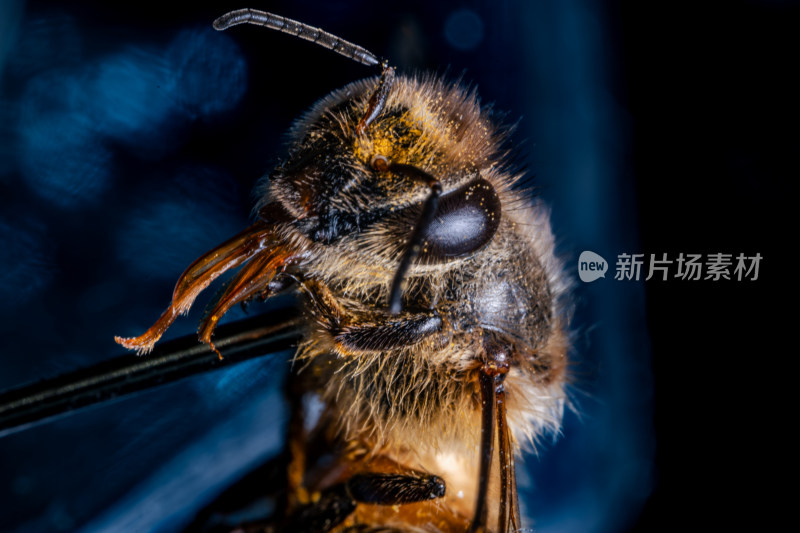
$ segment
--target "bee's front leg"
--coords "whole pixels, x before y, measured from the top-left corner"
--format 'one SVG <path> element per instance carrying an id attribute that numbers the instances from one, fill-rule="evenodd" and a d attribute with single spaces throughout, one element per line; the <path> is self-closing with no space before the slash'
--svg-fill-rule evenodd
<path id="1" fill-rule="evenodd" d="M 414 345 L 433 335 L 441 332 L 443 328 L 443 319 L 436 310 L 405 314 L 397 317 L 387 317 L 383 320 L 353 324 L 331 332 L 334 337 L 334 341 L 338 349 L 343 352 L 363 352 L 370 351 L 375 352 Z"/>
<path id="2" fill-rule="evenodd" d="M 292 274 L 293 279 L 309 298 L 311 310 L 333 338 L 335 348 L 341 354 L 349 354 L 361 352 L 379 352 L 402 347 L 410 347 L 436 334 L 441 334 L 445 329 L 442 313 L 435 309 L 405 310 L 400 315 L 376 314 L 370 321 L 354 319 L 343 309 L 329 289 L 321 283 L 311 280 L 304 280 Z"/>
<path id="3" fill-rule="evenodd" d="M 446 490 L 444 480 L 437 476 L 413 472 L 402 474 L 380 473 L 367 472 L 354 475 L 346 481 L 335 485 L 321 492 L 315 502 L 300 507 L 289 516 L 282 530 L 301 533 L 327 532 L 343 522 L 354 511 L 359 503 L 383 505 L 393 505 L 413 503 L 435 499 L 444 496 Z"/>

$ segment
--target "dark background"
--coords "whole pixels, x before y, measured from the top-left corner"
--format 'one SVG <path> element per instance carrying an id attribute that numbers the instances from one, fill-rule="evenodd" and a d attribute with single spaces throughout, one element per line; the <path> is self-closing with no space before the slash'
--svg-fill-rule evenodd
<path id="1" fill-rule="evenodd" d="M 431 70 L 476 86 L 482 98 L 517 124 L 514 145 L 535 186 L 535 198 L 552 206 L 553 224 L 568 274 L 577 280 L 576 258 L 583 249 L 598 252 L 613 265 L 618 254 L 740 253 L 763 256 L 758 281 L 615 281 L 611 277 L 575 286 L 574 410 L 567 413 L 562 436 L 540 444 L 520 471 L 520 495 L 539 532 L 640 531 L 754 526 L 767 531 L 780 519 L 784 502 L 770 477 L 783 469 L 780 407 L 788 404 L 789 352 L 780 340 L 792 333 L 778 304 L 791 298 L 791 278 L 778 275 L 789 240 L 788 178 L 796 176 L 796 87 L 789 78 L 796 65 L 798 5 L 779 1 L 707 3 L 575 2 L 272 2 L 249 4 L 328 29 L 390 59 L 403 73 Z M 209 25 L 219 14 L 248 4 L 107 6 L 96 2 L 3 2 L 0 17 L 0 390 L 121 355 L 112 337 L 141 333 L 164 308 L 176 278 L 194 258 L 247 225 L 253 184 L 281 158 L 284 131 L 311 103 L 334 89 L 375 72 L 308 44 L 267 30 L 241 27 L 219 35 Z M 8 531 L 173 531 L 230 482 L 279 449 L 285 417 L 279 387 L 286 365 L 279 357 L 196 378 L 0 438 L 0 529 Z M 168 338 L 192 333 L 201 309 L 174 324 Z"/>
<path id="2" fill-rule="evenodd" d="M 792 329 L 784 310 L 791 308 L 786 231 L 792 213 L 788 185 L 797 172 L 797 82 L 791 79 L 791 50 L 797 49 L 797 2 L 742 2 L 671 5 L 662 11 L 628 3 L 622 5 L 621 20 L 628 107 L 634 120 L 633 159 L 636 176 L 642 249 L 646 252 L 700 251 L 710 253 L 728 250 L 764 256 L 758 282 L 746 284 L 717 284 L 647 283 L 648 324 L 653 346 L 658 483 L 636 530 L 649 531 L 660 525 L 681 528 L 688 522 L 701 528 L 776 529 L 786 522 L 785 496 L 773 476 L 786 467 L 782 415 L 789 404 L 792 375 L 786 371 Z"/>

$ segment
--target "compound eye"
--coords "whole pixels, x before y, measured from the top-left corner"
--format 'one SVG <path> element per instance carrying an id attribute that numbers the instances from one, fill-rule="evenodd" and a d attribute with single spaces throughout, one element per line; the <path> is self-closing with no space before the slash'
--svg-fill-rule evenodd
<path id="1" fill-rule="evenodd" d="M 436 262 L 465 256 L 475 252 L 487 244 L 493 237 L 499 225 L 501 213 L 500 201 L 494 188 L 488 181 L 480 178 L 441 197 L 434 219 L 426 231 L 420 257 L 423 261 Z"/>

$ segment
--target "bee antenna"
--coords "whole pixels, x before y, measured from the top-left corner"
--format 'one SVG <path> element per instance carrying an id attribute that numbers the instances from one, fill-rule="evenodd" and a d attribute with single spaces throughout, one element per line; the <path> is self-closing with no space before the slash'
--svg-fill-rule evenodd
<path id="1" fill-rule="evenodd" d="M 247 23 L 265 27 L 279 31 L 310 41 L 367 66 L 381 66 L 385 69 L 387 64 L 371 52 L 364 48 L 325 31 L 298 21 L 263 11 L 246 8 L 228 12 L 215 20 L 212 25 L 217 31 L 222 31 L 236 25 Z"/>
<path id="2" fill-rule="evenodd" d="M 381 156 L 377 156 L 372 165 L 378 170 L 388 170 L 403 174 L 412 178 L 416 181 L 427 184 L 430 188 L 430 192 L 423 205 L 423 209 L 410 238 L 392 282 L 388 303 L 390 313 L 398 314 L 402 307 L 402 283 L 413 261 L 421 251 L 425 236 L 433 221 L 438 207 L 439 198 L 442 192 L 442 187 L 438 179 L 424 171 L 412 165 L 393 163 L 389 163 Z"/>

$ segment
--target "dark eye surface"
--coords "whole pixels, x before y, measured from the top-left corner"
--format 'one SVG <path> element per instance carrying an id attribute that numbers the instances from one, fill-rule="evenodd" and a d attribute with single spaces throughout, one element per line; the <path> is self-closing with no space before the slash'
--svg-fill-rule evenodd
<path id="1" fill-rule="evenodd" d="M 443 196 L 440 200 L 434 220 L 425 234 L 425 243 L 419 257 L 428 261 L 439 261 L 461 257 L 473 253 L 488 243 L 495 233 L 500 222 L 501 210 L 500 202 L 494 187 L 485 179 L 479 179 Z"/>

